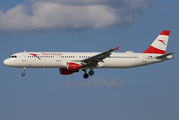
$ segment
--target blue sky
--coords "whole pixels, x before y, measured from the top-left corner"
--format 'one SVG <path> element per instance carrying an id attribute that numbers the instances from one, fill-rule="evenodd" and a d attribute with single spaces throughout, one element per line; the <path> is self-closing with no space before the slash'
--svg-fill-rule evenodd
<path id="1" fill-rule="evenodd" d="M 0 119 L 3 120 L 86 120 L 120 120 L 166 120 L 170 119 L 175 120 L 179 119 L 178 110 L 179 112 L 179 100 L 178 73 L 179 69 L 178 58 L 178 27 L 179 29 L 178 1 L 156 0 L 158 1 L 146 0 L 120 0 L 117 2 L 113 0 L 50 0 L 17 0 L 15 1 L 5 0 L 0 2 L 0 49 L 1 59 L 0 70 L 1 74 L 0 85 Z M 101 52 L 119 46 L 119 52 L 132 51 L 137 52 L 141 52 L 145 51 L 162 30 L 171 30 L 169 41 L 167 49 L 167 53 L 171 52 L 175 52 L 175 58 L 171 60 L 143 67 L 127 69 L 101 69 L 95 70 L 95 75 L 86 80 L 82 78 L 83 73 L 82 71 L 69 76 L 63 76 L 59 74 L 59 69 L 26 69 L 26 77 L 21 77 L 22 69 L 8 67 L 3 64 L 3 60 L 7 58 L 14 53 L 24 51 L 52 51 L 69 52 L 73 51 L 80 52 Z M 115 81 L 118 86 L 110 86 Z M 86 86 L 80 86 L 80 84 L 86 84 Z"/>

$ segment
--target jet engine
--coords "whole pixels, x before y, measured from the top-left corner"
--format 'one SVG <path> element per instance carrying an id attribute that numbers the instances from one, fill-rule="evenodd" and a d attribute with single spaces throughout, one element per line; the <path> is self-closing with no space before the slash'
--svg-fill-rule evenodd
<path id="1" fill-rule="evenodd" d="M 81 64 L 80 63 L 68 62 L 67 63 L 67 69 L 70 70 L 77 70 L 81 69 Z"/>
<path id="2" fill-rule="evenodd" d="M 79 69 L 81 69 L 81 64 L 80 63 L 68 62 L 66 64 L 66 68 L 60 68 L 60 74 L 64 75 L 68 75 L 72 74 L 76 72 L 79 72 Z"/>

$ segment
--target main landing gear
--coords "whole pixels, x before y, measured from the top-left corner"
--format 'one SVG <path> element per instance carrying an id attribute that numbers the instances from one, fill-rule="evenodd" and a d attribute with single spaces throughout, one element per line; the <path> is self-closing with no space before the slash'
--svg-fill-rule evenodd
<path id="1" fill-rule="evenodd" d="M 91 76 L 94 75 L 94 71 L 92 70 L 91 69 L 87 75 L 86 70 L 87 69 L 83 70 L 81 70 L 85 72 L 86 73 L 82 76 L 86 79 L 90 76 L 89 75 Z"/>
<path id="2" fill-rule="evenodd" d="M 94 75 L 94 71 L 92 70 L 90 70 L 89 73 L 90 76 Z"/>
<path id="3" fill-rule="evenodd" d="M 25 76 L 25 69 L 27 68 L 23 67 L 22 70 L 23 68 L 23 73 L 20 75 Z"/>

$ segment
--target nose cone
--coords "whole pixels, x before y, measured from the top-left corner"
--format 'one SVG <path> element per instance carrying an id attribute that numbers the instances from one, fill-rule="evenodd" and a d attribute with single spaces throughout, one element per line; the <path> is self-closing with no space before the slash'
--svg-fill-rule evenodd
<path id="1" fill-rule="evenodd" d="M 3 61 L 4 64 L 8 66 L 10 65 L 10 61 L 11 60 L 7 59 Z"/>

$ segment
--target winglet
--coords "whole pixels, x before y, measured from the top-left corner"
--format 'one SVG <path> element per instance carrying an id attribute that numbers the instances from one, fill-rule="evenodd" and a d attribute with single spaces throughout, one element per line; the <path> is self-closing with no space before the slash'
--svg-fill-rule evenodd
<path id="1" fill-rule="evenodd" d="M 115 48 L 118 52 L 119 49 L 119 46 Z"/>

